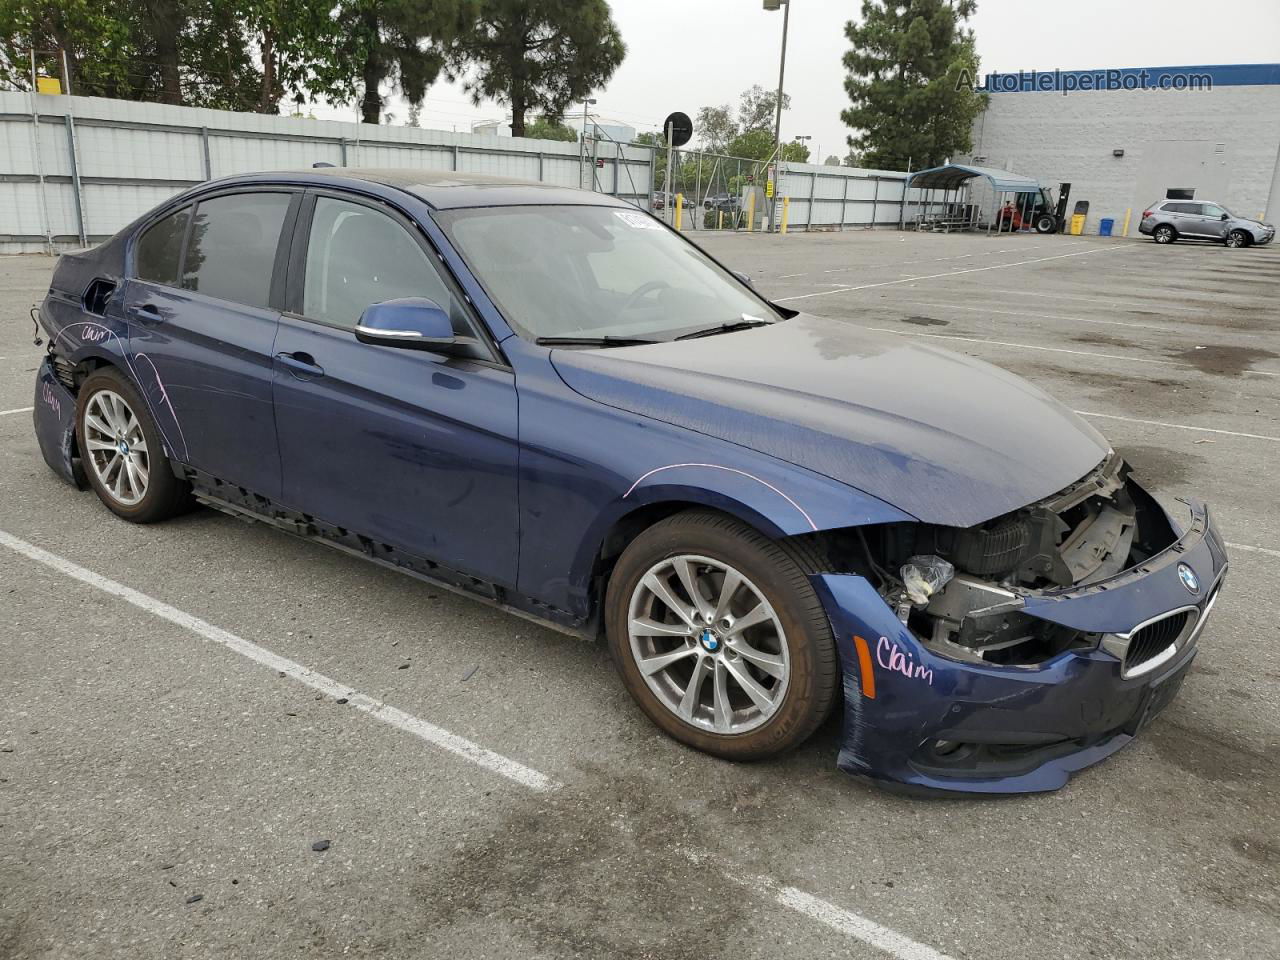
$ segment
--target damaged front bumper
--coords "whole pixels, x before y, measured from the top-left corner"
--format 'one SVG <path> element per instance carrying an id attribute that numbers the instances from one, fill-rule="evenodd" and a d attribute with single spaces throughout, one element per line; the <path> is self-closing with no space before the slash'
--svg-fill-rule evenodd
<path id="1" fill-rule="evenodd" d="M 1069 649 L 1033 666 L 962 662 L 933 652 L 893 611 L 867 579 L 853 574 L 818 574 L 811 577 L 832 621 L 842 660 L 844 693 L 844 735 L 838 763 L 841 770 L 885 784 L 948 792 L 1014 793 L 1056 790 L 1074 773 L 1122 748 L 1173 699 L 1197 651 L 1197 643 L 1223 582 L 1228 562 L 1223 542 L 1202 502 L 1186 501 L 1191 518 L 1173 544 L 1135 567 L 1089 585 L 1023 596 L 1020 612 L 1093 637 L 1095 642 Z"/>

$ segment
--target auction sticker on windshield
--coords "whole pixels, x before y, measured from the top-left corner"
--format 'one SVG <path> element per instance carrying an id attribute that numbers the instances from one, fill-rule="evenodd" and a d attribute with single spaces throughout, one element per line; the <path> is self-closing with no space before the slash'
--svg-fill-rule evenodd
<path id="1" fill-rule="evenodd" d="M 642 213 L 623 211 L 615 211 L 615 216 L 634 229 L 654 229 L 661 230 L 661 225 L 657 220 Z"/>

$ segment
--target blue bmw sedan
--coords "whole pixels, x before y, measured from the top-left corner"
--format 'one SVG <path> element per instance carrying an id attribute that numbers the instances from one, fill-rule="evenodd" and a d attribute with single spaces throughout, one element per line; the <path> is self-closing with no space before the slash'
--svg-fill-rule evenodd
<path id="1" fill-rule="evenodd" d="M 443 172 L 336 169 L 240 176 L 207 183 L 169 200 L 96 248 L 62 256 L 38 315 L 49 345 L 36 382 L 35 428 L 48 465 L 128 522 L 158 522 L 200 504 L 272 525 L 610 646 L 623 682 L 645 715 L 674 739 L 726 759 L 762 759 L 797 747 L 838 707 L 844 712 L 839 767 L 885 785 L 940 791 L 1006 793 L 1049 790 L 1128 743 L 1178 693 L 1228 566 L 1223 543 L 1201 502 L 1158 505 L 1094 429 L 1037 388 L 993 366 L 927 346 L 786 310 L 644 211 L 598 193 Z"/>

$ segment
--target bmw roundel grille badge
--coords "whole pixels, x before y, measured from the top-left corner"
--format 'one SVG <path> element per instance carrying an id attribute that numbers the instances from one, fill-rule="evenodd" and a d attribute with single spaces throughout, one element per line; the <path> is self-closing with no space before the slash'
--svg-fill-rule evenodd
<path id="1" fill-rule="evenodd" d="M 1185 588 L 1191 593 L 1196 594 L 1199 592 L 1199 581 L 1197 576 L 1193 569 L 1185 563 L 1179 563 L 1178 568 L 1178 574 L 1181 581 Z"/>

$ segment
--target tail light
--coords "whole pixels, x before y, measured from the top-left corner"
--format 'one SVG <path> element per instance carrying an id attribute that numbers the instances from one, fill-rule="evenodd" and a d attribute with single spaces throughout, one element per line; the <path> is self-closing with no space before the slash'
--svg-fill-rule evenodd
<path id="1" fill-rule="evenodd" d="M 1144 219 L 1148 218 L 1152 215 L 1152 211 L 1147 210 L 1142 213 L 1142 218 Z"/>

